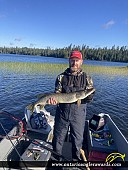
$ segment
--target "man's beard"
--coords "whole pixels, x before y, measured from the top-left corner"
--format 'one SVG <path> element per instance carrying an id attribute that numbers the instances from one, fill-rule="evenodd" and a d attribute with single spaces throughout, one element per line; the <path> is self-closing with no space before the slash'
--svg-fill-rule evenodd
<path id="1" fill-rule="evenodd" d="M 78 72 L 79 70 L 79 68 L 75 68 L 71 66 L 70 69 L 72 73 L 74 72 Z"/>

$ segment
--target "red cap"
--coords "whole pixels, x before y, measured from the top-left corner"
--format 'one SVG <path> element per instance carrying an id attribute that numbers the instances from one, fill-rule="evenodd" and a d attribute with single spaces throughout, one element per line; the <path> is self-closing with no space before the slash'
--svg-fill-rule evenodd
<path id="1" fill-rule="evenodd" d="M 77 51 L 72 51 L 70 55 L 70 58 L 77 58 L 81 60 L 82 60 L 82 56 L 81 52 Z"/>

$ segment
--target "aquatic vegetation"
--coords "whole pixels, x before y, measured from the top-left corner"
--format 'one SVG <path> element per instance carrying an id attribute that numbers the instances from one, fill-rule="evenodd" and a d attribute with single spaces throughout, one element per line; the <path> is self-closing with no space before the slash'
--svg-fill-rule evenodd
<path id="1" fill-rule="evenodd" d="M 23 62 L 0 62 L 0 70 L 3 72 L 12 72 L 10 71 L 20 74 L 20 73 L 35 74 L 45 73 L 48 74 L 55 74 L 60 73 L 68 67 L 68 64 L 59 64 L 45 63 L 41 63 Z M 88 65 L 84 64 L 82 67 L 84 71 L 88 72 L 89 73 L 105 74 L 116 75 L 128 75 L 128 67 L 120 67 L 100 66 Z"/>
<path id="2" fill-rule="evenodd" d="M 128 67 L 119 67 L 105 66 L 95 66 L 89 65 L 91 66 L 87 65 L 89 66 L 85 65 L 83 65 L 83 70 L 84 70 L 90 73 L 90 72 L 99 74 L 103 74 L 110 75 L 108 74 L 113 75 L 128 75 Z"/>

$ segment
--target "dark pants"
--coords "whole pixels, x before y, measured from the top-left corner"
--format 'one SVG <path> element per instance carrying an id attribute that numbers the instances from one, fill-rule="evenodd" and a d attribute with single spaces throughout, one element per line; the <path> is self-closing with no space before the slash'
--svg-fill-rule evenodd
<path id="1" fill-rule="evenodd" d="M 64 110 L 62 109 L 58 106 L 56 113 L 55 120 L 54 132 L 53 143 L 53 150 L 58 153 L 61 154 L 62 154 L 62 149 L 64 142 L 69 126 L 70 126 L 70 130 L 72 145 L 72 158 L 75 159 L 80 159 L 80 149 L 82 148 L 83 138 L 84 129 L 86 116 L 86 104 L 82 104 L 79 106 L 76 105 L 78 104 L 70 104 L 68 108 Z"/>

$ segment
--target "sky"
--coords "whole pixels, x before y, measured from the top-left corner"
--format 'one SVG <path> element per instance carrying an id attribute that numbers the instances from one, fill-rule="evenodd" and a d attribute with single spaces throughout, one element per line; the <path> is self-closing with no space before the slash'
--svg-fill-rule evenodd
<path id="1" fill-rule="evenodd" d="M 110 48 L 115 45 L 120 47 L 128 45 L 128 0 L 0 0 L 0 47 L 22 47 L 41 48 L 45 48 L 49 47 L 54 49 L 67 47 L 71 44 L 74 45 L 78 45 L 82 46 L 83 44 L 92 48 L 102 48 L 106 47 Z"/>

